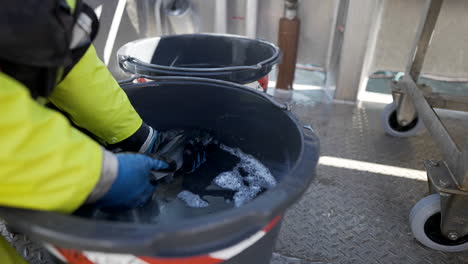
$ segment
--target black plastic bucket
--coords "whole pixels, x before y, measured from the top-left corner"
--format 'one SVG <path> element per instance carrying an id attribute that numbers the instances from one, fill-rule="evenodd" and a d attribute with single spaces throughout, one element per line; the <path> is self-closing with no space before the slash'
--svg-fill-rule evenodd
<path id="1" fill-rule="evenodd" d="M 153 82 L 127 85 L 125 88 L 131 101 L 144 120 L 154 127 L 161 129 L 167 129 L 175 127 L 200 127 L 212 129 L 224 144 L 238 147 L 254 156 L 267 166 L 278 181 L 277 185 L 243 206 L 183 220 L 160 224 L 142 224 L 100 221 L 56 213 L 8 208 L 0 208 L 0 216 L 14 229 L 44 243 L 51 252 L 70 263 L 110 263 L 117 258 L 122 263 L 131 263 L 136 257 L 148 263 L 206 263 L 210 264 L 219 263 L 269 263 L 284 213 L 306 190 L 314 176 L 319 153 L 318 138 L 309 126 L 303 126 L 285 106 L 274 101 L 267 95 L 244 86 L 222 81 L 207 79 L 179 77 L 167 77 Z M 84 259 L 91 262 L 75 262 Z"/>
<path id="2" fill-rule="evenodd" d="M 257 80 L 264 90 L 268 87 L 268 74 L 281 57 L 279 48 L 269 42 L 232 35 L 202 34 L 188 34 L 186 35 L 175 35 L 137 40 L 126 44 L 118 52 L 118 60 L 121 68 L 128 73 L 155 76 L 177 76 L 200 77 L 223 80 L 241 84 L 256 84 Z"/>

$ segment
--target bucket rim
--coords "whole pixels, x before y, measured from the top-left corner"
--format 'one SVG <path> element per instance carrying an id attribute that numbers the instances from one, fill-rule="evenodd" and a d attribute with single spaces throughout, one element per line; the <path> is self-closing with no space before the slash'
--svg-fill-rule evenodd
<path id="1" fill-rule="evenodd" d="M 137 70 L 157 70 L 169 72 L 183 72 L 208 73 L 212 72 L 221 73 L 235 72 L 249 70 L 259 70 L 264 67 L 271 66 L 280 60 L 281 51 L 277 46 L 270 42 L 260 39 L 255 39 L 249 38 L 239 35 L 215 33 L 197 33 L 193 34 L 182 34 L 138 39 L 125 44 L 117 52 L 118 62 L 121 69 L 128 73 L 132 73 L 133 74 L 138 73 Z M 144 40 L 153 40 L 158 41 L 164 38 L 172 38 L 183 37 L 185 36 L 194 36 L 227 37 L 237 39 L 241 39 L 260 43 L 268 47 L 273 53 L 269 58 L 252 65 L 205 68 L 197 68 L 177 67 L 160 65 L 144 62 L 134 57 L 122 53 L 131 46 Z M 134 65 L 135 72 L 130 69 L 127 65 L 129 63 Z"/>

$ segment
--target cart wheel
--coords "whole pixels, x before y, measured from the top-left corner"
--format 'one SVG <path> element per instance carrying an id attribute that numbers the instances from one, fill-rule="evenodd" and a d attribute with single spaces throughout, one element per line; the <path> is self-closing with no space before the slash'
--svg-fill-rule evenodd
<path id="1" fill-rule="evenodd" d="M 446 252 L 458 252 L 468 250 L 468 236 L 465 236 L 456 240 L 451 240 L 442 235 L 440 228 L 441 217 L 440 200 L 440 194 L 432 194 L 418 201 L 412 209 L 409 218 L 412 232 L 415 238 L 422 244 L 430 248 Z"/>
<path id="2" fill-rule="evenodd" d="M 422 132 L 424 128 L 424 124 L 420 119 L 416 117 L 412 122 L 405 126 L 401 126 L 397 121 L 396 106 L 393 102 L 384 108 L 382 116 L 384 128 L 385 131 L 388 135 L 396 137 L 408 137 L 415 136 Z"/>

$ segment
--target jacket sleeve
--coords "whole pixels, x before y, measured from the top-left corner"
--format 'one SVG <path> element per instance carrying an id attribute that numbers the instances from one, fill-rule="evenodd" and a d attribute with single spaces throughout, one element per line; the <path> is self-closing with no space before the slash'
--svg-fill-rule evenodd
<path id="1" fill-rule="evenodd" d="M 97 143 L 70 125 L 68 121 L 62 114 L 44 107 L 32 99 L 27 89 L 23 85 L 6 75 L 0 72 L 0 111 L 1 115 L 0 124 L 0 204 L 6 206 L 55 211 L 67 213 L 74 211 L 86 200 L 100 179 L 103 157 L 103 151 Z"/>
<path id="2" fill-rule="evenodd" d="M 20 256 L 14 248 L 10 245 L 8 243 L 0 234 L 0 263 L 5 264 L 27 264 L 27 262 L 22 258 Z"/>
<path id="3" fill-rule="evenodd" d="M 120 87 L 107 68 L 97 56 L 95 49 L 92 45 L 85 54 L 56 88 L 49 99 L 57 107 L 68 114 L 71 120 L 77 125 L 87 130 L 96 136 L 102 143 L 113 144 L 118 143 L 134 134 L 142 126 L 142 120 L 138 114 L 134 109 L 125 93 Z"/>

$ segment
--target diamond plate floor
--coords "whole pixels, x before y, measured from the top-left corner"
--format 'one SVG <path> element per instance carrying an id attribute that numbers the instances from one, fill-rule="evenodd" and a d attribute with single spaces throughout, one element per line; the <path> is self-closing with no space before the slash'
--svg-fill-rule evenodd
<path id="1" fill-rule="evenodd" d="M 428 249 L 417 243 L 411 234 L 408 222 L 408 215 L 411 208 L 417 201 L 426 195 L 427 187 L 422 159 L 440 159 L 440 154 L 427 132 L 416 137 L 405 139 L 392 138 L 384 134 L 380 116 L 384 105 L 365 103 L 357 106 L 345 104 L 327 103 L 320 91 L 300 91 L 293 94 L 293 110 L 303 122 L 312 124 L 317 131 L 321 141 L 321 156 L 380 164 L 371 169 L 365 168 L 345 169 L 338 164 L 328 163 L 319 165 L 316 179 L 304 196 L 286 215 L 272 263 L 468 263 L 468 253 L 444 253 Z M 468 115 L 445 111 L 441 113 L 443 121 L 457 140 L 461 142 L 468 129 Z M 288 101 L 288 94 L 281 93 L 278 97 Z M 413 169 L 396 171 L 394 167 Z M 289 260 L 283 256 L 293 257 L 296 262 Z M 422 170 L 414 175 L 414 170 Z"/>

